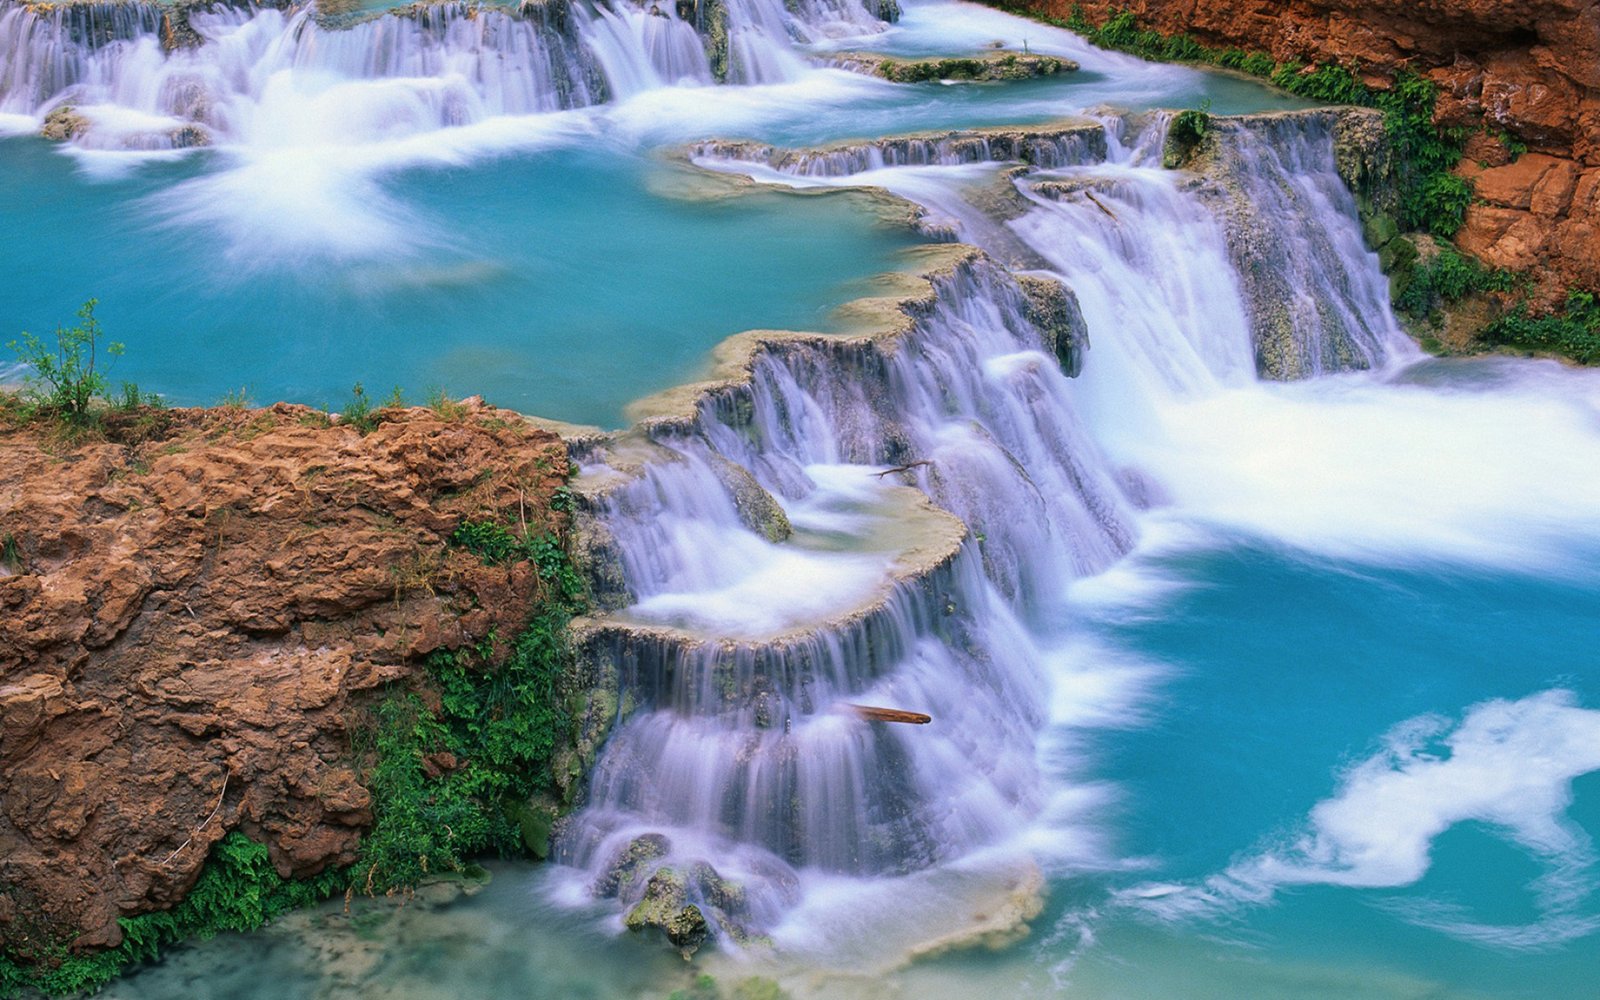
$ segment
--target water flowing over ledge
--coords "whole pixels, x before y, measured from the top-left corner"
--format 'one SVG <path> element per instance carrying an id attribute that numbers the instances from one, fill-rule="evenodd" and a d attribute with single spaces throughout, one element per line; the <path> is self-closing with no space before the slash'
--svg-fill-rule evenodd
<path id="1" fill-rule="evenodd" d="M 702 142 L 687 152 L 701 166 L 799 186 L 876 186 L 921 205 L 924 229 L 1010 253 L 1023 246 L 1039 274 L 1017 276 L 984 251 L 952 242 L 917 252 L 918 266 L 881 298 L 852 304 L 864 332 L 836 337 L 753 331 L 723 344 L 713 378 L 639 403 L 632 432 L 574 440 L 588 516 L 586 558 L 606 610 L 575 629 L 591 668 L 629 693 L 620 723 L 599 756 L 584 807 L 566 823 L 556 849 L 572 893 L 619 899 L 631 925 L 660 925 L 686 951 L 703 935 L 676 917 L 691 912 L 734 947 L 785 935 L 786 921 L 822 879 L 860 882 L 959 869 L 969 857 L 1004 858 L 978 899 L 1012 898 L 1027 879 L 1029 852 L 999 848 L 1039 821 L 1051 794 L 1036 761 L 1048 652 L 1033 621 L 1078 579 L 1104 570 L 1134 545 L 1137 508 L 1160 500 L 1161 486 L 1112 461 L 1088 433 L 1082 406 L 1104 406 L 1103 391 L 1071 385 L 1096 328 L 1119 331 L 1086 365 L 1151 409 L 1225 385 L 1371 367 L 1405 351 L 1343 176 L 1376 155 L 1366 112 L 1328 111 L 1218 119 L 1183 171 L 1162 169 L 1170 115 L 1115 117 L 1042 128 L 966 130 L 793 151 L 751 142 Z M 864 702 L 929 712 L 935 725 L 909 732 L 861 721 L 849 707 Z M 946 940 L 970 913 L 921 925 L 923 939 Z M 1263 204 L 1299 225 L 1268 226 Z"/>
<path id="2" fill-rule="evenodd" d="M 636 907 L 682 873 L 695 871 L 678 903 L 697 906 L 734 942 L 772 931 L 814 875 L 885 876 L 947 864 L 1017 833 L 1041 807 L 1043 794 L 1032 748 L 1042 721 L 1043 673 L 1018 612 L 1116 559 L 1131 543 L 1127 501 L 1077 425 L 1054 347 L 1018 281 L 972 247 L 926 249 L 910 294 L 856 305 L 876 323 L 860 335 L 751 334 L 729 345 L 722 378 L 662 400 L 632 435 L 578 447 L 585 471 L 577 484 L 592 514 L 588 560 L 618 610 L 576 627 L 597 673 L 618 676 L 635 702 L 600 754 L 586 804 L 560 837 L 557 855 L 597 892 Z M 896 705 L 933 713 L 937 724 L 907 735 L 859 720 L 847 708 L 855 702 Z M 1008 867 L 995 892 L 1014 891 L 1017 870 Z"/>
<path id="3" fill-rule="evenodd" d="M 281 141 L 283 134 L 338 127 L 338 137 L 382 137 L 478 122 L 490 117 L 580 108 L 676 84 L 755 84 L 788 81 L 809 66 L 793 45 L 831 36 L 871 34 L 899 13 L 890 0 L 685 0 L 675 3 L 574 3 L 569 0 L 530 0 L 513 7 L 444 0 L 363 12 L 306 5 L 257 5 L 236 0 L 169 6 L 142 0 L 49 4 L 8 1 L 0 6 L 0 114 L 43 122 L 46 136 L 100 149 L 171 149 L 197 145 Z M 336 113 L 338 122 L 317 121 Z"/>

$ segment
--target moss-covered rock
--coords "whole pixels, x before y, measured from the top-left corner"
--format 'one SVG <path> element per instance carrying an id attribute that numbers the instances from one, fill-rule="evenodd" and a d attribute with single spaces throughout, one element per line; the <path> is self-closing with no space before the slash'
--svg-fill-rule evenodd
<path id="1" fill-rule="evenodd" d="M 730 23 L 728 11 L 724 0 L 700 0 L 694 15 L 697 29 L 701 35 L 713 78 L 720 83 L 727 83 L 731 70 Z"/>
<path id="2" fill-rule="evenodd" d="M 543 796 L 537 796 L 527 801 L 515 804 L 510 809 L 510 817 L 517 827 L 524 847 L 531 856 L 543 860 L 549 856 L 552 831 L 561 814 L 560 805 Z"/>
<path id="3" fill-rule="evenodd" d="M 650 863 L 665 857 L 669 852 L 671 844 L 668 838 L 658 833 L 649 833 L 634 839 L 613 858 L 593 889 L 597 896 L 606 898 L 627 895 L 629 888 L 639 880 Z"/>
<path id="4" fill-rule="evenodd" d="M 1017 280 L 1027 300 L 1027 317 L 1040 332 L 1056 356 L 1064 373 L 1070 377 L 1077 377 L 1081 372 L 1089 341 L 1087 325 L 1075 294 L 1055 279 L 1020 274 Z"/>
<path id="5" fill-rule="evenodd" d="M 1211 130 L 1211 119 L 1207 113 L 1199 110 L 1187 110 L 1176 115 L 1170 124 L 1163 148 L 1163 166 L 1167 169 L 1183 169 L 1195 155 Z"/>
<path id="6" fill-rule="evenodd" d="M 636 932 L 655 928 L 662 931 L 670 942 L 688 959 L 702 945 L 709 933 L 707 921 L 698 906 L 688 902 L 688 881 L 682 873 L 670 867 L 663 867 L 654 873 L 647 884 L 643 898 L 628 913 L 624 919 L 625 927 Z"/>
<path id="7" fill-rule="evenodd" d="M 79 113 L 74 106 L 64 105 L 54 109 L 48 113 L 44 120 L 39 135 L 47 140 L 65 142 L 83 135 L 90 127 L 90 120 Z"/>
<path id="8" fill-rule="evenodd" d="M 1007 81 L 1049 76 L 1076 71 L 1080 66 L 1073 61 L 1057 57 L 1006 52 L 967 57 L 908 59 L 885 56 L 844 56 L 838 61 L 841 66 L 881 77 L 892 82 L 907 83 L 938 81 Z"/>
<path id="9" fill-rule="evenodd" d="M 792 526 L 782 506 L 745 468 L 720 458 L 713 458 L 713 468 L 719 480 L 732 498 L 741 520 L 750 529 L 775 544 L 788 539 L 792 533 Z"/>

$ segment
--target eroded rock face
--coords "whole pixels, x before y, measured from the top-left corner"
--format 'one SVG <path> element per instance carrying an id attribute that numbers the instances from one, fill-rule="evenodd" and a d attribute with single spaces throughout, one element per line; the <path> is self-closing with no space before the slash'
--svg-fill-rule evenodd
<path id="1" fill-rule="evenodd" d="M 476 405 L 454 420 L 420 409 L 392 412 L 366 436 L 307 408 L 280 404 L 268 410 L 184 410 L 115 419 L 110 440 L 67 446 L 36 424 L 11 427 L 0 413 L 0 537 L 14 540 L 0 576 L 0 948 L 22 957 L 54 940 L 87 950 L 119 942 L 118 918 L 173 905 L 190 888 L 212 844 L 234 828 L 267 844 L 279 872 L 302 877 L 353 860 L 372 805 L 349 749 L 348 732 L 361 719 L 362 693 L 409 674 L 430 651 L 516 634 L 532 609 L 538 585 L 530 563 L 491 567 L 446 540 L 465 517 L 555 527 L 548 500 L 567 472 L 566 451 L 560 440 L 511 414 Z"/>
<path id="2" fill-rule="evenodd" d="M 1600 124 L 1600 5 L 1591 0 L 1028 0 L 1033 9 L 1064 18 L 1076 3 L 1097 22 L 1125 7 L 1143 23 L 1166 33 L 1187 32 L 1206 45 L 1264 51 L 1280 61 L 1333 62 L 1354 68 L 1371 83 L 1383 86 L 1398 69 L 1409 68 L 1439 85 L 1439 122 L 1502 132 L 1530 150 L 1514 163 L 1506 144 L 1486 134 L 1474 140 L 1463 162 L 1462 173 L 1479 176 L 1480 202 L 1470 209 L 1457 243 L 1490 265 L 1532 271 L 1543 299 L 1554 302 L 1571 286 L 1600 287 Z"/>

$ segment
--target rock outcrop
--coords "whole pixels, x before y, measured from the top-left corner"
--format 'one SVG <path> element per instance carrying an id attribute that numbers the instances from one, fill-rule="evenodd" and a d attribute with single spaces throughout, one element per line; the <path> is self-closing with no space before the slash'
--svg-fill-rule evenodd
<path id="1" fill-rule="evenodd" d="M 215 409 L 109 413 L 107 438 L 69 445 L 40 423 L 12 421 L 0 410 L 0 950 L 25 959 L 65 942 L 80 950 L 116 945 L 120 918 L 173 905 L 193 884 L 212 844 L 234 829 L 266 844 L 281 875 L 304 876 L 353 861 L 372 806 L 348 734 L 362 724 L 363 693 L 409 675 L 429 652 L 517 634 L 538 598 L 540 585 L 529 562 L 490 566 L 446 540 L 467 517 L 554 529 L 564 517 L 549 502 L 568 471 L 564 444 L 516 415 L 475 404 L 444 416 L 425 409 L 381 411 L 382 421 L 366 435 L 309 408 L 281 404 L 265 410 Z"/>
<path id="2" fill-rule="evenodd" d="M 1532 273 L 1546 302 L 1557 300 L 1568 287 L 1600 288 L 1600 99 L 1600 5 L 1593 0 L 1022 0 L 1023 7 L 1061 18 L 1077 5 L 1097 23 L 1126 8 L 1144 25 L 1168 34 L 1188 33 L 1207 46 L 1265 51 L 1280 62 L 1335 63 L 1355 69 L 1370 84 L 1382 86 L 1402 68 L 1423 75 L 1439 86 L 1438 121 L 1443 125 L 1485 129 L 1470 142 L 1460 172 L 1477 179 L 1479 202 L 1472 206 L 1456 242 L 1487 264 Z"/>

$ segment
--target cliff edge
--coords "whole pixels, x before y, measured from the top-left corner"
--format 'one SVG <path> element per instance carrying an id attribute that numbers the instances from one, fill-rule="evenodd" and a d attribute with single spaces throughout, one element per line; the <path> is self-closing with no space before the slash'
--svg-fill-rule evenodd
<path id="1" fill-rule="evenodd" d="M 511 413 L 476 404 L 377 411 L 379 419 L 358 428 L 301 405 L 107 413 L 103 433 L 75 444 L 0 398 L 0 952 L 26 962 L 114 947 L 124 938 L 119 919 L 171 907 L 195 884 L 212 846 L 233 830 L 265 845 L 279 876 L 298 878 L 354 863 L 374 810 L 366 761 L 351 745 L 381 687 L 411 684 L 429 654 L 459 648 L 490 649 L 522 628 L 542 598 L 539 568 L 529 560 L 486 560 L 451 537 L 469 518 L 562 536 L 567 520 L 555 501 L 569 471 L 562 441 Z"/>

